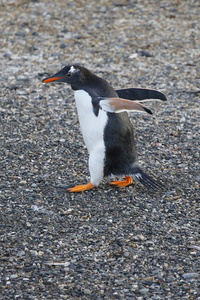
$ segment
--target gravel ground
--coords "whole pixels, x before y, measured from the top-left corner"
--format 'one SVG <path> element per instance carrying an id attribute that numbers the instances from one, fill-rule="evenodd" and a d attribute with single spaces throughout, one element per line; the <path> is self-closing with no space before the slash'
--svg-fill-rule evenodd
<path id="1" fill-rule="evenodd" d="M 55 1 L 1 0 L 0 15 L 1 98 L 0 113 L 0 184 L 1 234 L 0 241 L 1 299 L 155 299 L 200 299 L 199 274 L 200 243 L 199 238 L 199 188 L 200 184 L 199 161 L 200 141 L 199 137 L 200 123 L 199 97 L 200 93 L 200 37 L 199 24 L 200 6 L 198 0 L 154 1 L 119 1 L 59 0 Z M 167 95 L 168 103 L 146 103 L 154 112 L 154 116 L 131 114 L 137 142 L 138 154 L 144 169 L 164 182 L 167 188 L 164 192 L 151 193 L 138 183 L 127 188 L 110 187 L 105 179 L 97 189 L 75 194 L 66 193 L 66 188 L 89 181 L 89 176 L 87 164 L 88 156 L 80 131 L 72 92 L 67 85 L 47 85 L 40 83 L 43 78 L 58 71 L 62 66 L 73 62 L 80 63 L 109 81 L 115 88 L 136 87 L 146 87 L 158 89 Z"/>

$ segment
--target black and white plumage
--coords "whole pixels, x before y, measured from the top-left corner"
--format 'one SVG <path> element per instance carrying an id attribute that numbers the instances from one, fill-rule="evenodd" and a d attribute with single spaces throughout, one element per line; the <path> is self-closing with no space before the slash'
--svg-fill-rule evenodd
<path id="1" fill-rule="evenodd" d="M 110 184 L 121 186 L 126 186 L 132 183 L 132 177 L 148 188 L 157 189 L 162 188 L 162 184 L 156 181 L 142 171 L 137 162 L 137 155 L 134 138 L 133 128 L 128 116 L 127 111 L 132 111 L 134 110 L 151 114 L 151 111 L 139 102 L 148 99 L 153 99 L 166 100 L 165 95 L 158 91 L 145 89 L 130 89 L 114 90 L 108 82 L 92 73 L 87 69 L 79 65 L 71 65 L 63 68 L 59 72 L 52 76 L 43 80 L 44 83 L 53 82 L 64 82 L 70 84 L 74 92 L 80 125 L 84 140 L 89 153 L 89 168 L 91 179 L 90 183 L 83 185 L 79 185 L 69 189 L 72 193 L 90 189 L 99 184 L 103 177 L 118 175 L 126 175 L 126 181 L 115 181 Z M 132 100 L 138 100 L 137 102 Z"/>

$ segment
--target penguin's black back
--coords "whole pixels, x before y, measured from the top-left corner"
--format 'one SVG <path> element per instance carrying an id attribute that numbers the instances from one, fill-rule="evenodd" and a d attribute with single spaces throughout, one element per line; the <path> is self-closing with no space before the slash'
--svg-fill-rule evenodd
<path id="1" fill-rule="evenodd" d="M 106 153 L 105 157 L 104 176 L 108 176 L 112 174 L 117 175 L 121 175 L 128 174 L 131 166 L 135 162 L 137 158 L 136 149 L 135 145 L 134 138 L 133 128 L 128 116 L 127 112 L 117 113 L 108 113 L 108 121 L 105 128 L 104 133 L 104 138 Z"/>

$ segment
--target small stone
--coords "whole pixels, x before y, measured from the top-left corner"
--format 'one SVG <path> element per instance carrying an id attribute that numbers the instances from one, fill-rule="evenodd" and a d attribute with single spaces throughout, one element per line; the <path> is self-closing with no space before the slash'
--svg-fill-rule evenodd
<path id="1" fill-rule="evenodd" d="M 88 289 L 84 289 L 84 294 L 87 295 L 91 295 L 91 291 Z"/>
<path id="2" fill-rule="evenodd" d="M 176 192 L 173 190 L 168 192 L 167 191 L 166 196 L 170 196 Z"/>
<path id="3" fill-rule="evenodd" d="M 136 284 L 135 283 L 132 287 L 133 290 L 137 290 L 138 289 L 138 285 Z M 134 281 L 136 279 L 133 278 L 132 280 Z"/>
<path id="4" fill-rule="evenodd" d="M 14 279 L 18 278 L 18 274 L 12 274 L 11 276 L 10 274 L 10 279 Z"/>
<path id="5" fill-rule="evenodd" d="M 61 137 L 59 141 L 62 143 L 66 142 L 64 141 L 66 140 L 62 138 Z"/>
<path id="6" fill-rule="evenodd" d="M 30 80 L 30 78 L 22 76 L 17 76 L 16 80 L 17 78 L 17 81 L 21 81 L 25 82 Z"/>
<path id="7" fill-rule="evenodd" d="M 19 91 L 16 91 L 16 94 L 20 96 L 27 95 L 26 91 L 21 90 L 17 90 Z"/>
<path id="8" fill-rule="evenodd" d="M 35 211 L 39 211 L 41 209 L 36 205 L 31 205 L 31 208 Z"/>
<path id="9" fill-rule="evenodd" d="M 69 270 L 69 267 L 65 267 L 64 270 L 66 272 L 70 271 Z"/>
<path id="10" fill-rule="evenodd" d="M 24 185 L 27 183 L 25 180 L 21 180 L 19 183 L 19 184 Z"/>
<path id="11" fill-rule="evenodd" d="M 8 50 L 7 52 L 3 53 L 3 57 L 7 58 L 11 58 L 12 54 L 13 53 Z"/>
<path id="12" fill-rule="evenodd" d="M 61 49 L 63 49 L 67 47 L 66 43 L 61 43 L 60 46 Z"/>
<path id="13" fill-rule="evenodd" d="M 175 137 L 178 137 L 179 135 L 179 131 L 177 130 L 172 130 L 171 134 Z"/>
<path id="14" fill-rule="evenodd" d="M 19 88 L 19 86 L 15 83 L 11 84 L 10 84 L 8 88 L 11 90 L 15 90 Z"/>
<path id="15" fill-rule="evenodd" d="M 129 256 L 129 252 L 127 250 L 125 253 L 124 251 L 124 256 L 127 257 Z"/>
<path id="16" fill-rule="evenodd" d="M 136 237 L 140 238 L 138 239 L 143 241 L 147 239 L 141 234 Z"/>
<path id="17" fill-rule="evenodd" d="M 194 249 L 198 251 L 200 251 L 200 246 L 194 245 L 188 246 L 189 249 Z M 192 240 L 191 237 L 190 240 Z M 194 241 L 194 238 L 193 239 Z"/>
<path id="18" fill-rule="evenodd" d="M 44 287 L 43 283 L 40 282 L 38 285 L 38 286 L 40 290 L 44 290 L 45 289 L 45 285 Z"/>
<path id="19" fill-rule="evenodd" d="M 120 285 L 122 284 L 122 281 L 117 279 L 115 279 L 115 284 Z"/>
<path id="20" fill-rule="evenodd" d="M 184 123 L 186 121 L 185 117 L 182 117 L 179 121 L 181 122 L 179 123 Z"/>
<path id="21" fill-rule="evenodd" d="M 148 288 L 144 288 L 140 290 L 139 289 L 140 293 L 145 294 L 149 292 L 149 289 Z"/>
<path id="22" fill-rule="evenodd" d="M 196 179 L 196 181 L 200 183 L 200 176 L 198 176 L 194 179 Z"/>
<path id="23" fill-rule="evenodd" d="M 32 189 L 33 188 L 37 187 L 37 184 L 33 183 L 31 185 Z"/>
<path id="24" fill-rule="evenodd" d="M 39 253 L 35 250 L 30 250 L 31 255 L 33 256 L 37 256 L 38 254 Z"/>
<path id="25" fill-rule="evenodd" d="M 148 57 L 152 57 L 152 54 L 150 52 L 143 50 L 141 52 L 140 50 L 140 55 L 143 56 Z"/>
<path id="26" fill-rule="evenodd" d="M 15 36 L 21 37 L 25 37 L 25 33 L 23 32 L 17 32 L 16 31 Z"/>
<path id="27" fill-rule="evenodd" d="M 132 59 L 137 57 L 139 55 L 136 53 L 134 53 L 130 55 L 129 58 Z"/>
<path id="28" fill-rule="evenodd" d="M 181 276 L 185 279 L 189 279 L 198 278 L 199 277 L 199 273 L 186 273 Z"/>
<path id="29" fill-rule="evenodd" d="M 21 250 L 23 251 L 19 251 L 17 254 L 17 256 L 24 256 L 25 255 L 25 251 Z"/>

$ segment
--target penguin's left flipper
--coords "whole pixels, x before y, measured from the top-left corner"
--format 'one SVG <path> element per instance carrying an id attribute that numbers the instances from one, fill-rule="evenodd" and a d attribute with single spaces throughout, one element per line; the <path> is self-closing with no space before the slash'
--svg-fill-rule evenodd
<path id="1" fill-rule="evenodd" d="M 165 95 L 163 93 L 156 90 L 139 88 L 128 88 L 126 89 L 122 89 L 116 90 L 117 93 L 120 98 L 123 98 L 136 101 L 149 101 L 154 100 L 167 101 L 167 99 Z"/>
<path id="2" fill-rule="evenodd" d="M 72 188 L 67 189 L 67 191 L 72 192 L 79 192 L 87 190 L 89 190 L 95 187 L 91 182 L 85 185 L 78 185 Z"/>
<path id="3" fill-rule="evenodd" d="M 152 114 L 151 110 L 148 109 L 148 108 L 141 104 L 137 102 L 125 99 L 119 98 L 115 98 L 99 97 L 94 100 L 98 102 L 99 107 L 103 110 L 107 112 L 115 113 L 119 113 L 125 111 L 133 111 L 146 112 L 150 114 Z"/>

